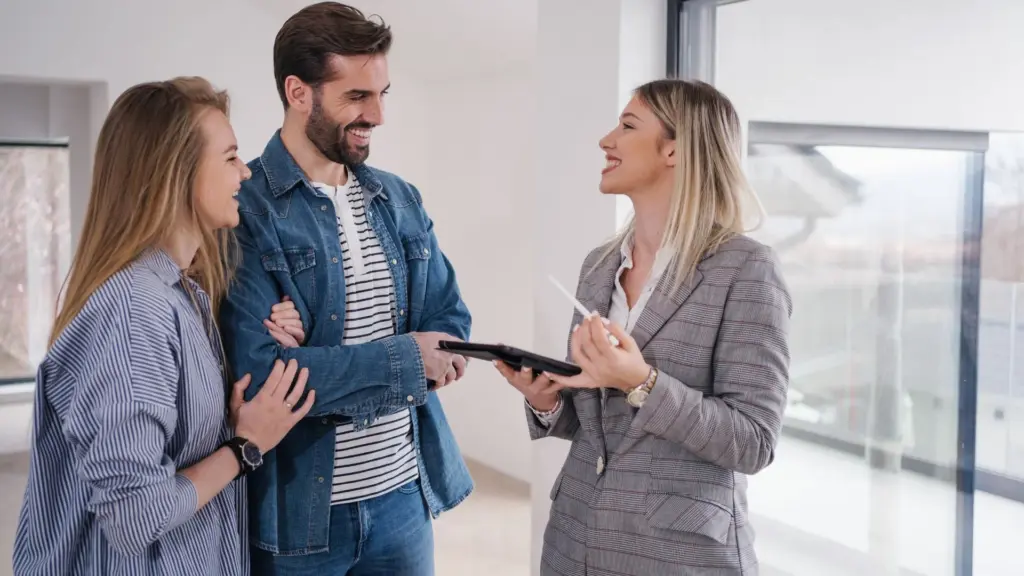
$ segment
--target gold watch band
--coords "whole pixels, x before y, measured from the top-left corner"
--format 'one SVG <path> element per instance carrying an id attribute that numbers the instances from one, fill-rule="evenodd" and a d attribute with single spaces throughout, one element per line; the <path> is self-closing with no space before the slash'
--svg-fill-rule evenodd
<path id="1" fill-rule="evenodd" d="M 646 392 L 650 392 L 653 388 L 656 382 L 657 378 L 657 369 L 651 366 L 648 375 L 644 382 L 632 389 L 635 390 L 643 390 Z"/>

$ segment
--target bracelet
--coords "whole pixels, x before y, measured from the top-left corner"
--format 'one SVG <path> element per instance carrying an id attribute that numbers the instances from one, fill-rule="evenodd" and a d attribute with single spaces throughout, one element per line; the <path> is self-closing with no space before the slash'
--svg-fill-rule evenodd
<path id="1" fill-rule="evenodd" d="M 527 403 L 530 407 L 534 414 L 540 417 L 545 417 L 553 415 L 561 406 L 561 396 L 559 395 L 556 399 L 556 403 L 553 408 L 547 411 L 540 411 L 535 408 L 527 400 Z"/>

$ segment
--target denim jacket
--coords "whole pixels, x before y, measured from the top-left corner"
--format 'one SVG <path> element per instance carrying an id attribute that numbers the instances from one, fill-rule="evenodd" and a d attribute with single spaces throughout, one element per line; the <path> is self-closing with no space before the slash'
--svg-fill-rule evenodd
<path id="1" fill-rule="evenodd" d="M 236 378 L 249 372 L 253 380 L 246 397 L 254 395 L 277 359 L 295 359 L 310 372 L 307 386 L 316 390 L 315 403 L 307 417 L 264 457 L 264 464 L 249 476 L 250 537 L 254 546 L 281 555 L 301 555 L 327 551 L 336 424 L 351 422 L 359 430 L 385 415 L 414 406 L 412 425 L 423 495 L 434 517 L 462 502 L 474 487 L 436 393 L 429 390 L 419 349 L 409 332 L 437 331 L 468 340 L 472 317 L 460 295 L 453 268 L 440 249 L 418 190 L 395 175 L 364 166 L 351 168 L 366 194 L 366 213 L 388 259 L 396 291 L 396 336 L 360 345 L 341 345 L 345 318 L 345 284 L 335 210 L 332 201 L 316 191 L 285 148 L 278 131 L 260 157 L 248 163 L 253 177 L 243 184 L 239 197 L 241 222 L 235 233 L 242 254 L 220 316 L 228 365 Z M 280 348 L 262 323 L 285 294 L 294 299 L 308 339 L 300 348 Z"/>

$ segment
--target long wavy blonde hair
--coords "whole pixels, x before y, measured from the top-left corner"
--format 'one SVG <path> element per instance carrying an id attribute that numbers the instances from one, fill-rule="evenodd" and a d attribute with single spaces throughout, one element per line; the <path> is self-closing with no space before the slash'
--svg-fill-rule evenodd
<path id="1" fill-rule="evenodd" d="M 104 122 L 98 138 L 89 201 L 80 240 L 58 302 L 58 309 L 50 337 L 51 346 L 99 287 L 149 249 L 161 245 L 182 225 L 181 214 L 190 215 L 190 226 L 201 235 L 201 245 L 187 273 L 209 294 L 214 309 L 213 319 L 226 291 L 230 276 L 227 264 L 233 245 L 230 230 L 213 230 L 201 223 L 195 208 L 193 190 L 205 144 L 199 122 L 205 111 L 214 110 L 229 114 L 229 97 L 225 91 L 217 91 L 207 80 L 197 77 L 179 77 L 166 81 L 139 84 L 128 89 L 115 101 Z"/>
<path id="2" fill-rule="evenodd" d="M 742 133 L 738 114 L 729 99 L 714 87 L 704 82 L 675 79 L 662 79 L 645 84 L 634 90 L 634 96 L 656 116 L 664 130 L 666 138 L 675 142 L 675 151 L 679 160 L 676 165 L 673 191 L 668 218 L 661 244 L 675 255 L 669 269 L 673 272 L 672 290 L 688 280 L 703 257 L 731 238 L 750 230 L 744 217 L 753 209 L 757 214 L 757 225 L 763 218 L 763 208 L 742 170 Z M 608 248 L 608 254 L 616 252 L 621 242 L 635 231 L 635 220 L 632 216 Z"/>

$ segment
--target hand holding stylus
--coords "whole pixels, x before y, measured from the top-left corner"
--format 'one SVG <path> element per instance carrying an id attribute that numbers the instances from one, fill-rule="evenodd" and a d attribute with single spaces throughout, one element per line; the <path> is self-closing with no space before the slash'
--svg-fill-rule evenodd
<path id="1" fill-rule="evenodd" d="M 601 317 L 596 312 L 588 311 L 584 305 L 580 302 L 551 275 L 549 275 L 549 280 L 569 299 L 584 318 Z M 614 335 L 609 332 L 606 337 L 613 347 L 620 347 L 620 340 Z M 610 323 L 609 319 L 601 318 L 602 322 L 606 325 Z"/>

